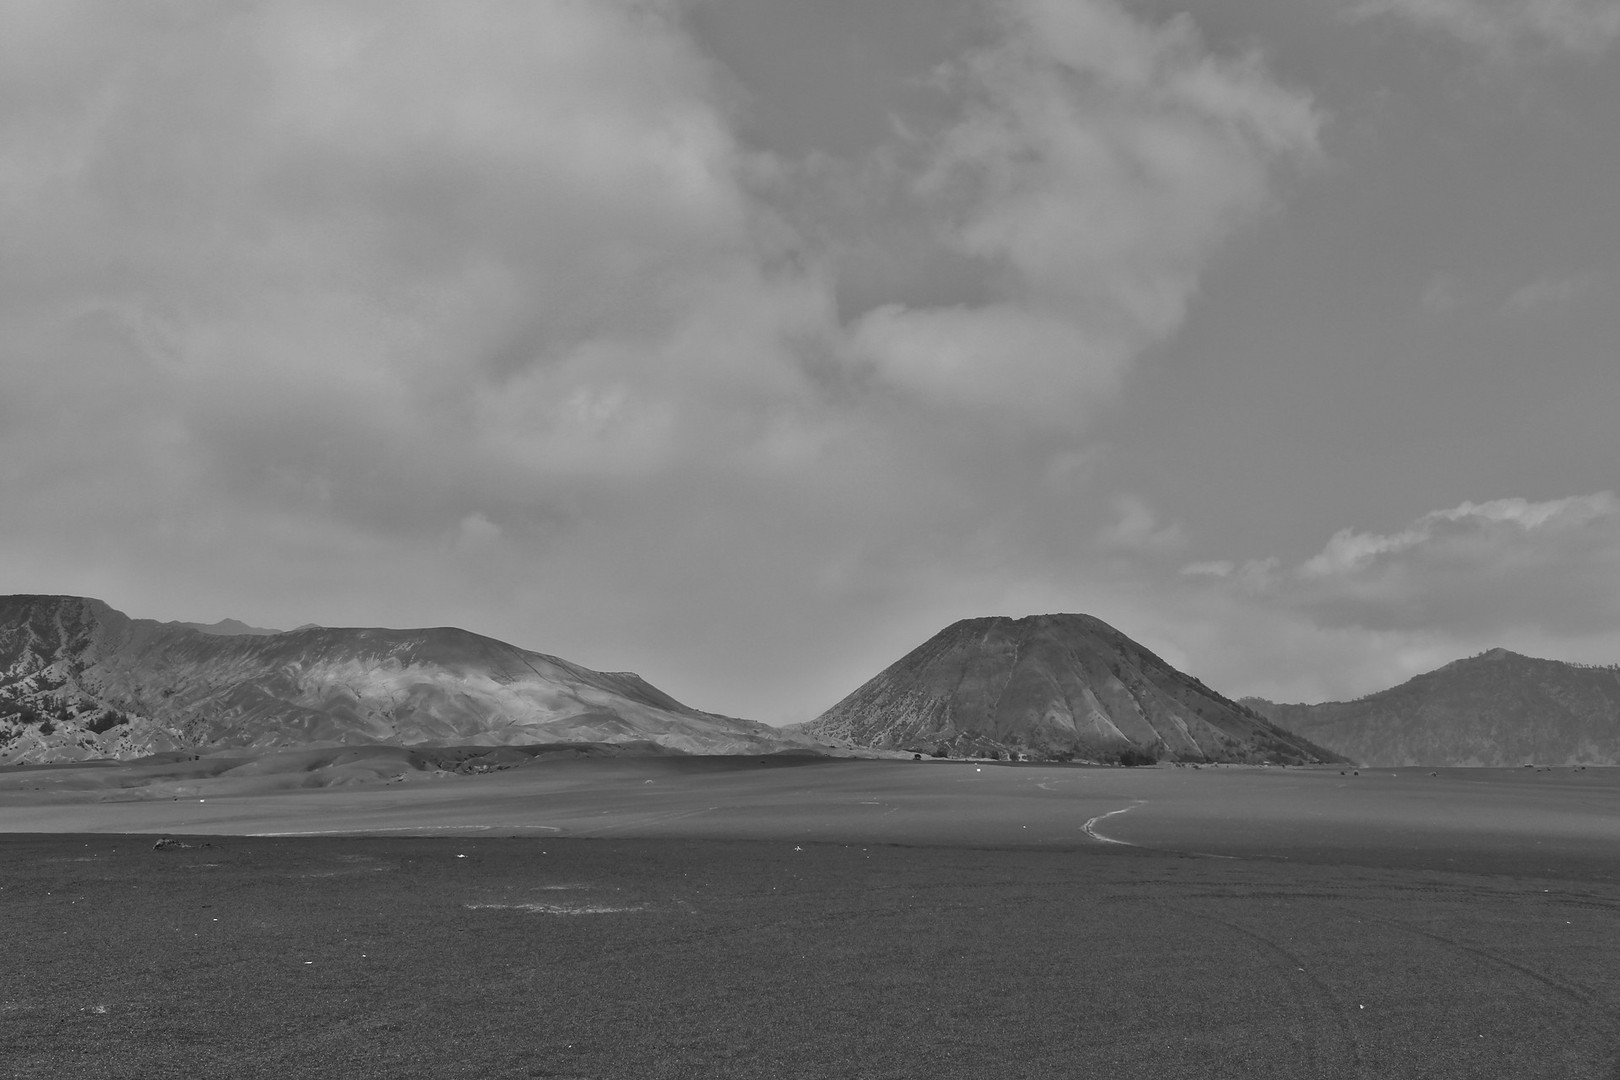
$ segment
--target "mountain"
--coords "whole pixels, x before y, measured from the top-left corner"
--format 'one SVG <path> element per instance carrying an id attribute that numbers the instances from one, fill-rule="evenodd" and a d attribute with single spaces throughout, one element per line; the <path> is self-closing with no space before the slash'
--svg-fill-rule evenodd
<path id="1" fill-rule="evenodd" d="M 57 761 L 100 756 L 127 758 L 167 751 L 363 742 L 402 745 L 495 745 L 646 742 L 694 753 L 760 753 L 804 743 L 766 725 L 702 712 L 682 704 L 630 672 L 604 673 L 458 629 L 309 628 L 283 633 L 228 633 L 130 618 L 98 600 L 80 597 L 19 595 L 0 597 L 0 764 Z"/>
<path id="2" fill-rule="evenodd" d="M 236 619 L 227 618 L 211 624 L 206 624 L 191 622 L 171 622 L 163 625 L 196 630 L 204 633 L 221 636 L 256 635 L 267 635 L 280 633 L 283 631 L 250 626 Z"/>
<path id="3" fill-rule="evenodd" d="M 816 739 L 846 741 L 861 746 L 966 755 L 987 754 L 1132 762 L 1147 760 L 1302 763 L 1337 759 L 1180 672 L 1106 623 L 1084 614 L 1052 614 L 1017 619 L 997 617 L 964 620 L 947 627 L 801 729 Z"/>
<path id="4" fill-rule="evenodd" d="M 1517 766 L 1526 763 L 1620 765 L 1620 667 L 1591 667 L 1529 657 L 1497 648 L 1478 656 L 1459 660 L 1390 689 L 1354 701 L 1317 704 L 1275 704 L 1258 699 L 1244 699 L 1256 711 L 1356 761 L 1371 766 Z"/>

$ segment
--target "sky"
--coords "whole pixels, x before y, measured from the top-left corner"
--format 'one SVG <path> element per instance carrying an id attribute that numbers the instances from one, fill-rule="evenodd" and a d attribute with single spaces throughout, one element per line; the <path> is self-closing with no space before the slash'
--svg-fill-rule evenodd
<path id="1" fill-rule="evenodd" d="M 93 595 L 136 617 L 261 625 L 459 626 L 603 670 L 632 670 L 696 708 L 779 723 L 810 719 L 948 623 L 966 617 L 1081 611 L 1100 617 L 1223 693 L 1304 702 L 1359 696 L 1492 646 L 1589 664 L 1620 662 L 1620 0 L 800 0 L 283 0 L 232 4 L 0 0 L 0 591 Z"/>

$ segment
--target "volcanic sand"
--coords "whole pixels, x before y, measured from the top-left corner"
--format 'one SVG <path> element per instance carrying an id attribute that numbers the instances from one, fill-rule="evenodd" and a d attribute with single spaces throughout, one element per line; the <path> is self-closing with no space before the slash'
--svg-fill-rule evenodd
<path id="1" fill-rule="evenodd" d="M 11 957 L 0 969 L 0 1075 L 90 1077 L 244 1076 L 861 1077 L 1620 1077 L 1620 771 L 1102 768 L 793 758 L 548 760 L 478 777 L 400 772 L 370 756 L 306 751 L 243 772 L 208 761 L 0 771 L 0 904 Z M 193 847 L 153 851 L 156 833 L 181 837 Z"/>

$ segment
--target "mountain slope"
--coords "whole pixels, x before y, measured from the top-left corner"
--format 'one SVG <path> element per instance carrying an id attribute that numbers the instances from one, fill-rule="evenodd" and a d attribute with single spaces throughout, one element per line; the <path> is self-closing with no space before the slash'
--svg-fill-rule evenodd
<path id="1" fill-rule="evenodd" d="M 873 747 L 932 751 L 942 744 L 956 753 L 1015 753 L 1044 758 L 1139 759 L 1141 755 L 1187 761 L 1272 761 L 1293 763 L 1332 759 L 1331 755 L 1281 729 L 1180 672 L 1115 629 L 1089 615 L 1057 614 L 1016 619 L 997 617 L 964 620 L 946 628 L 802 728 L 808 735 Z"/>
<path id="2" fill-rule="evenodd" d="M 691 710 L 631 673 L 603 673 L 455 628 L 407 630 L 311 627 L 286 633 L 229 635 L 128 617 L 97 600 L 74 596 L 0 596 L 0 763 L 102 756 L 131 757 L 167 750 L 293 746 L 319 742 L 504 745 L 547 742 L 652 742 L 698 754 L 782 749 L 782 733 L 766 725 Z"/>
<path id="3" fill-rule="evenodd" d="M 1620 667 L 1594 668 L 1535 658 L 1498 649 L 1451 664 L 1360 700 L 1312 705 L 1284 705 L 1245 699 L 1256 711 L 1356 761 L 1374 766 L 1515 766 L 1527 763 L 1620 765 Z"/>

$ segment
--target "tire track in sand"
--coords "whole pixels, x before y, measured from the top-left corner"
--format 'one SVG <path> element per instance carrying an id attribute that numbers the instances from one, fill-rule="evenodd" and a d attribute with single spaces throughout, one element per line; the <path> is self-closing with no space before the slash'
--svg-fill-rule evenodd
<path id="1" fill-rule="evenodd" d="M 1146 800 L 1133 800 L 1132 805 L 1095 816 L 1086 821 L 1082 827 L 1082 831 L 1093 839 L 1105 843 L 1136 847 L 1140 845 L 1104 835 L 1097 831 L 1096 826 L 1108 818 L 1126 813 L 1140 805 L 1144 804 Z"/>
<path id="2" fill-rule="evenodd" d="M 1302 996 L 1298 1001 L 1302 1030 L 1307 1039 L 1306 1049 L 1311 1058 L 1309 1075 L 1316 1077 L 1337 1076 L 1355 1080 L 1367 1075 L 1360 1038 L 1352 1021 L 1350 1004 L 1327 982 L 1312 973 L 1307 959 L 1270 935 L 1225 918 L 1163 900 L 1151 900 L 1157 905 L 1189 917 L 1215 923 L 1260 946 L 1262 951 L 1284 960 L 1285 977 L 1306 990 L 1306 995 L 1316 999 L 1315 1008 L 1308 1006 Z"/>
<path id="3" fill-rule="evenodd" d="M 1560 978 L 1514 959 L 1497 950 L 1468 943 L 1405 921 L 1360 910 L 1348 909 L 1358 916 L 1433 941 L 1482 960 L 1502 966 L 1539 984 L 1554 994 L 1587 1010 L 1594 1021 L 1593 1027 L 1606 1034 L 1612 1042 L 1620 1043 L 1620 1021 L 1615 1018 L 1607 1001 L 1594 989 L 1573 981 Z M 1620 1078 L 1620 1059 L 1616 1060 L 1615 1075 Z"/>

